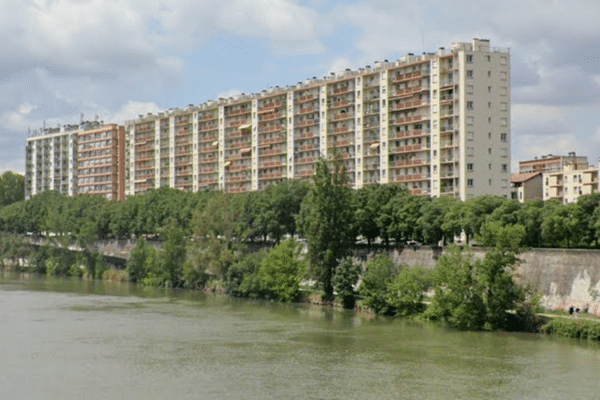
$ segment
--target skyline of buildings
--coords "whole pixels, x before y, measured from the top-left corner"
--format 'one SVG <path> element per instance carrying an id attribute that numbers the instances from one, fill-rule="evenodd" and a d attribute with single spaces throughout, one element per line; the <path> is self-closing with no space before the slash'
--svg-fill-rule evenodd
<path id="1" fill-rule="evenodd" d="M 97 137 L 83 147 L 83 140 L 93 134 L 83 126 L 55 128 L 27 139 L 26 164 L 26 192 L 29 196 L 51 188 L 69 194 L 84 192 L 115 197 L 114 192 L 132 195 L 165 186 L 190 191 L 218 189 L 234 193 L 260 189 L 284 179 L 310 179 L 320 156 L 329 158 L 337 151 L 346 165 L 349 183 L 354 189 L 373 184 L 395 182 L 409 190 L 411 194 L 434 196 L 449 195 L 465 199 L 484 194 L 510 196 L 510 55 L 508 49 L 494 49 L 486 39 L 474 39 L 469 43 L 454 43 L 449 50 L 441 48 L 435 53 L 409 54 L 392 63 L 385 60 L 355 71 L 348 70 L 319 79 L 313 78 L 289 87 L 268 89 L 259 93 L 206 102 L 200 105 L 140 116 L 121 127 L 110 125 L 113 131 L 123 130 L 123 136 Z"/>

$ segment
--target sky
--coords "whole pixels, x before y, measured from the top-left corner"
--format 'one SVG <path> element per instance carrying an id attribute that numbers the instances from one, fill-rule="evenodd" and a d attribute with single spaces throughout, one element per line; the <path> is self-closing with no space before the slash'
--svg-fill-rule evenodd
<path id="1" fill-rule="evenodd" d="M 432 52 L 456 42 L 469 42 L 475 37 L 489 39 L 493 47 L 510 48 L 511 58 L 512 171 L 519 161 L 547 154 L 565 154 L 572 151 L 588 156 L 590 163 L 597 165 L 600 136 L 600 2 L 583 0 L 553 1 L 504 0 L 500 2 L 370 0 L 366 1 L 324 0 L 7 0 L 0 2 L 0 37 L 4 38 L 0 51 L 0 173 L 6 170 L 24 173 L 25 142 L 29 129 L 78 123 L 82 112 L 85 119 L 121 123 L 142 113 L 155 112 L 242 93 L 256 93 L 271 87 L 293 85 L 308 78 L 323 76 L 349 68 L 356 69 L 386 59 L 392 61 L 408 53 Z"/>

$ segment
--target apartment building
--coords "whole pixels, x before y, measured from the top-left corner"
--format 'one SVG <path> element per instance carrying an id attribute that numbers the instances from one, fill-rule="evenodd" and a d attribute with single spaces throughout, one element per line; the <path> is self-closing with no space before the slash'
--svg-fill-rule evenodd
<path id="1" fill-rule="evenodd" d="M 67 195 L 75 195 L 77 190 L 77 167 L 76 163 L 77 147 L 77 133 L 80 125 L 67 125 L 63 127 L 49 128 L 43 128 L 39 130 L 34 130 L 26 140 L 25 191 L 25 198 L 28 199 L 32 196 L 50 190 L 54 190 Z"/>
<path id="2" fill-rule="evenodd" d="M 81 193 L 100 195 L 112 200 L 124 199 L 124 128 L 115 124 L 105 125 L 97 121 L 83 121 L 79 124 L 36 130 L 26 140 L 25 196 L 27 200 L 32 196 L 51 189 L 67 195 L 73 195 Z"/>
<path id="3" fill-rule="evenodd" d="M 598 169 L 589 165 L 587 157 L 583 156 L 577 156 L 575 152 L 571 152 L 566 156 L 548 154 L 538 158 L 519 162 L 519 173 L 512 176 L 511 181 L 513 188 L 512 197 L 522 202 L 529 199 L 541 199 L 545 200 L 558 199 L 566 204 L 576 202 L 579 196 L 599 192 Z"/>
<path id="4" fill-rule="evenodd" d="M 77 193 L 100 195 L 111 200 L 124 200 L 124 127 L 114 124 L 97 127 L 86 126 L 87 129 L 80 129 L 77 134 Z"/>
<path id="5" fill-rule="evenodd" d="M 441 48 L 436 53 L 410 54 L 394 62 L 383 61 L 356 71 L 348 70 L 319 79 L 313 78 L 292 86 L 274 88 L 257 93 L 212 101 L 156 114 L 141 115 L 125 124 L 126 155 L 125 192 L 130 195 L 165 186 L 191 191 L 217 188 L 234 193 L 260 189 L 284 179 L 308 179 L 314 174 L 317 161 L 321 156 L 330 159 L 337 152 L 346 164 L 348 182 L 355 188 L 394 181 L 414 194 L 432 196 L 448 195 L 465 199 L 484 194 L 509 196 L 510 136 L 510 62 L 508 49 L 491 48 L 488 40 L 475 39 L 470 43 L 454 43 L 449 50 Z"/>

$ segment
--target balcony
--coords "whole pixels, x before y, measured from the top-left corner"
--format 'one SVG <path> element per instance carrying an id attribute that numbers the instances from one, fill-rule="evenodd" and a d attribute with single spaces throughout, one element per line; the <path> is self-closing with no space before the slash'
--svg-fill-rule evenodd
<path id="1" fill-rule="evenodd" d="M 269 113 L 273 112 L 278 108 L 282 107 L 283 105 L 282 101 L 277 101 L 272 103 L 266 104 L 262 107 L 258 108 L 257 112 L 258 114 Z"/>
<path id="2" fill-rule="evenodd" d="M 318 109 L 313 107 L 305 107 L 301 109 L 298 109 L 295 113 L 295 115 L 302 115 L 318 112 Z"/>
<path id="3" fill-rule="evenodd" d="M 316 96 L 312 94 L 307 94 L 309 95 L 298 96 L 300 97 L 296 98 L 295 102 L 307 102 L 317 98 Z"/>
<path id="4" fill-rule="evenodd" d="M 279 119 L 285 118 L 285 114 L 279 113 L 268 113 L 266 114 L 261 115 L 263 116 L 259 116 L 259 122 L 264 122 L 271 121 Z"/>
<path id="5" fill-rule="evenodd" d="M 296 128 L 297 127 L 304 127 L 309 126 L 316 125 L 319 123 L 319 119 L 310 119 L 308 120 L 300 121 L 294 124 Z"/>
<path id="6" fill-rule="evenodd" d="M 259 128 L 259 132 L 257 133 L 263 134 L 275 132 L 285 131 L 285 126 L 283 125 L 276 125 L 274 126 L 268 126 L 262 127 L 262 129 Z"/>
<path id="7" fill-rule="evenodd" d="M 409 116 L 401 118 L 394 119 L 390 119 L 390 125 L 393 126 L 422 121 L 425 117 L 422 115 L 417 115 L 413 116 Z"/>
<path id="8" fill-rule="evenodd" d="M 414 72 L 403 74 L 398 75 L 394 76 L 393 80 L 391 81 L 394 83 L 398 83 L 407 81 L 413 79 L 420 78 L 422 75 L 421 71 L 414 71 Z"/>

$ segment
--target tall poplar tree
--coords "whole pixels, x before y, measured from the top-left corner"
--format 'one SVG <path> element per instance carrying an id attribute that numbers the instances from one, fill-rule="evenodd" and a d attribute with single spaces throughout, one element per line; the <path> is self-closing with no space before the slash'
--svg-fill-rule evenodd
<path id="1" fill-rule="evenodd" d="M 346 170 L 341 158 L 336 155 L 333 160 L 331 170 L 324 159 L 319 160 L 313 180 L 314 184 L 302 204 L 298 219 L 298 226 L 301 232 L 308 242 L 308 253 L 311 266 L 324 291 L 324 300 L 333 300 L 333 280 L 336 268 L 340 262 L 346 255 L 350 245 L 354 243 L 353 230 L 353 222 L 352 195 L 351 190 L 347 185 Z"/>

